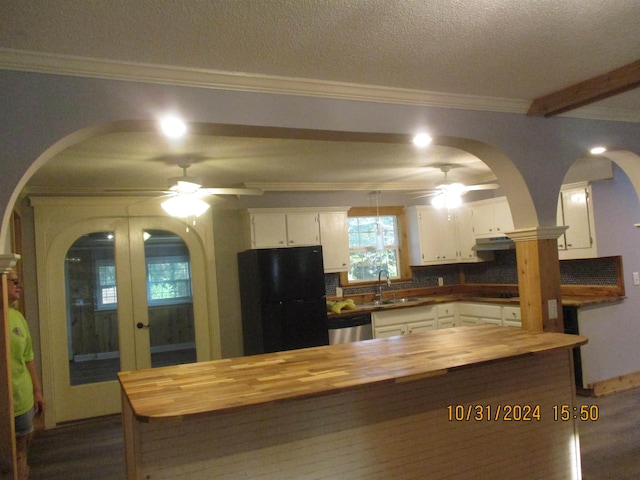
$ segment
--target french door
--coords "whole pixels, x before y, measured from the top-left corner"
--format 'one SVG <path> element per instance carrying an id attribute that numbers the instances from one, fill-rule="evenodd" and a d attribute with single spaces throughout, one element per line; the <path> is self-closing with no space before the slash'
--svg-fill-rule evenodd
<path id="1" fill-rule="evenodd" d="M 197 231 L 185 227 L 183 222 L 160 216 L 136 216 L 132 217 L 106 217 L 82 219 L 64 229 L 39 227 L 54 231 L 35 235 L 48 245 L 40 245 L 46 252 L 46 262 L 38 262 L 40 307 L 43 359 L 43 378 L 49 406 L 46 425 L 120 412 L 121 402 L 117 372 L 209 360 L 217 355 L 212 350 L 208 288 L 207 255 Z"/>

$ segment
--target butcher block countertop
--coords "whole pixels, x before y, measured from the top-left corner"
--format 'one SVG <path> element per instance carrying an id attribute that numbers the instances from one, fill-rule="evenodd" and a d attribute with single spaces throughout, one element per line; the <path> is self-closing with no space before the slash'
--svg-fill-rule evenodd
<path id="1" fill-rule="evenodd" d="M 418 334 L 221 360 L 118 373 L 123 393 L 138 421 L 177 420 L 190 416 L 218 414 L 314 396 L 327 395 L 349 389 L 378 384 L 409 382 L 431 376 L 443 375 L 454 369 L 465 368 L 493 361 L 569 348 L 587 343 L 586 336 L 532 332 L 519 329 L 489 325 L 448 329 Z"/>
<path id="2" fill-rule="evenodd" d="M 429 305 L 464 301 L 469 302 L 489 303 L 520 306 L 520 300 L 519 296 L 504 297 L 488 295 L 458 294 L 450 294 L 448 295 L 435 295 L 413 298 L 409 301 L 403 302 L 387 303 L 380 305 L 371 303 L 361 304 L 356 304 L 356 309 L 347 309 L 343 310 L 339 313 L 328 311 L 328 316 L 351 315 L 355 313 L 383 311 L 397 309 L 401 309 Z M 578 307 L 594 306 L 614 303 L 626 299 L 626 296 L 585 295 L 562 295 L 562 306 L 573 307 Z"/>

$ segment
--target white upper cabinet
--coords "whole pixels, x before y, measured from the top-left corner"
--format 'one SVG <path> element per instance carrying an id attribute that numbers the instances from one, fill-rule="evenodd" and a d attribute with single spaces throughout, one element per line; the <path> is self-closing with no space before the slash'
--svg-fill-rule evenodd
<path id="1" fill-rule="evenodd" d="M 457 209 L 456 214 L 458 233 L 458 254 L 460 262 L 471 262 L 484 261 L 485 259 L 478 258 L 478 255 L 474 247 L 476 243 L 475 241 L 473 221 L 473 209 L 468 205 L 463 205 Z M 489 259 L 493 257 L 492 253 L 485 253 L 486 259 Z"/>
<path id="2" fill-rule="evenodd" d="M 325 272 L 334 272 L 347 271 L 349 267 L 349 245 L 347 215 L 346 211 L 339 212 L 319 212 L 320 238 L 323 249 L 323 259 Z"/>
<path id="3" fill-rule="evenodd" d="M 318 213 L 292 213 L 262 212 L 250 214 L 251 234 L 251 248 L 277 248 L 316 245 L 320 244 Z"/>
<path id="4" fill-rule="evenodd" d="M 335 208 L 315 208 L 253 209 L 249 209 L 250 243 L 250 248 L 279 248 L 318 245 L 322 245 L 325 272 L 334 272 L 347 271 L 349 266 L 349 252 L 347 218 L 347 207 L 339 207 L 339 211 Z"/>
<path id="5" fill-rule="evenodd" d="M 250 214 L 251 236 L 251 248 L 280 248 L 288 246 L 287 237 L 286 215 L 281 213 L 260 213 L 258 214 Z"/>
<path id="6" fill-rule="evenodd" d="M 575 184 L 562 187 L 558 202 L 558 225 L 564 225 L 568 227 L 564 234 L 558 239 L 559 259 L 593 258 L 597 256 L 597 251 L 595 239 L 591 187 L 584 184 L 580 185 Z"/>
<path id="7" fill-rule="evenodd" d="M 484 238 L 505 236 L 505 232 L 509 231 L 514 229 L 513 221 L 508 203 L 506 197 L 499 197 L 475 202 L 469 204 L 473 212 L 473 226 L 475 236 Z"/>
<path id="8" fill-rule="evenodd" d="M 449 215 L 447 209 L 437 209 L 431 206 L 417 206 L 407 208 L 407 223 L 409 231 L 410 265 L 426 265 L 433 264 L 454 263 L 458 261 L 457 250 L 457 225 L 454 217 Z"/>
<path id="9" fill-rule="evenodd" d="M 289 247 L 316 245 L 320 244 L 319 215 L 313 211 L 308 213 L 286 213 L 287 237 L 287 243 Z"/>
<path id="10" fill-rule="evenodd" d="M 472 218 L 473 211 L 469 206 L 465 205 L 453 210 L 439 209 L 428 205 L 407 207 L 407 219 L 410 265 L 429 265 L 453 263 L 486 261 L 492 257 L 491 253 L 485 254 L 482 258 L 478 256 L 474 248 L 475 244 L 474 228 Z"/>

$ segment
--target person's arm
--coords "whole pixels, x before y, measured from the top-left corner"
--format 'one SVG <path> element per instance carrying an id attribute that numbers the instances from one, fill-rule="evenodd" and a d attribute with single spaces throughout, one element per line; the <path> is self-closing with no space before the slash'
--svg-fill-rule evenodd
<path id="1" fill-rule="evenodd" d="M 44 413 L 45 409 L 45 402 L 43 394 L 42 389 L 34 361 L 26 362 L 27 368 L 30 374 L 33 386 L 35 405 L 35 415 L 39 416 Z"/>

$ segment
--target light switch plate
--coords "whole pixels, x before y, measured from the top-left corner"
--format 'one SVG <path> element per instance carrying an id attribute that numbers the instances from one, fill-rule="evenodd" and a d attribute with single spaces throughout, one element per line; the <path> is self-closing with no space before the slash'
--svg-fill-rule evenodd
<path id="1" fill-rule="evenodd" d="M 639 272 L 633 272 L 633 284 L 637 286 L 638 285 L 640 285 L 640 276 Z"/>
<path id="2" fill-rule="evenodd" d="M 555 299 L 549 299 L 547 303 L 548 303 L 548 313 L 549 319 L 557 319 L 558 317 L 558 313 L 557 300 Z"/>

